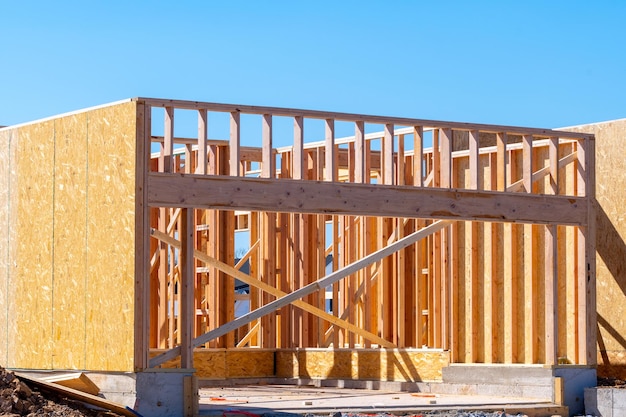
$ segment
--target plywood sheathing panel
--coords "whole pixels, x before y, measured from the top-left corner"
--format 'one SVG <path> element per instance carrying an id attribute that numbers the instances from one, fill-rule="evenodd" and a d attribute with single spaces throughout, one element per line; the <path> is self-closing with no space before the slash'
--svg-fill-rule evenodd
<path id="1" fill-rule="evenodd" d="M 53 317 L 53 346 L 52 369 L 85 369 L 86 352 L 85 339 L 85 305 L 87 210 L 87 133 L 88 126 L 86 112 L 74 115 L 55 120 L 54 197 L 54 234 L 53 239 L 54 247 L 53 260 L 54 292 L 52 313 Z"/>
<path id="2" fill-rule="evenodd" d="M 243 378 L 265 378 L 275 376 L 274 371 L 274 359 L 275 351 L 271 349 L 196 349 L 194 352 L 194 366 L 197 378 L 212 379 Z M 180 368 L 180 360 L 176 359 L 164 363 L 161 368 Z M 151 350 L 150 356 L 155 356 L 165 350 Z"/>
<path id="3" fill-rule="evenodd" d="M 9 321 L 12 315 L 8 308 L 10 296 L 9 293 L 9 274 L 11 262 L 10 252 L 11 244 L 10 234 L 13 229 L 11 222 L 14 218 L 14 214 L 11 209 L 11 186 L 12 178 L 11 171 L 12 167 L 11 162 L 12 138 L 15 133 L 15 129 L 9 130 L 7 129 L 0 131 L 0 161 L 4 161 L 0 166 L 0 230 L 4 231 L 0 238 L 0 338 L 0 364 L 6 364 L 7 360 L 9 339 L 8 334 Z"/>
<path id="4" fill-rule="evenodd" d="M 305 378 L 342 379 L 369 379 L 385 381 L 441 381 L 441 369 L 449 364 L 449 353 L 441 351 L 395 350 L 346 350 L 342 349 L 326 350 L 307 349 L 298 351 L 299 377 Z"/>
<path id="5" fill-rule="evenodd" d="M 594 134 L 596 139 L 596 168 L 597 232 L 596 237 L 597 261 L 596 269 L 597 285 L 598 349 L 598 376 L 610 376 L 626 378 L 626 296 L 626 210 L 626 123 L 626 119 L 575 127 L 567 130 Z"/>
<path id="6" fill-rule="evenodd" d="M 88 352 L 85 368 L 113 371 L 129 371 L 133 369 L 134 290 L 135 194 L 136 102 L 127 103 L 95 110 L 88 114 L 87 178 L 88 182 L 87 232 L 86 333 L 85 341 Z"/>
<path id="7" fill-rule="evenodd" d="M 54 147 L 54 121 L 47 121 L 42 123 L 25 126 L 19 129 L 19 139 L 17 145 L 17 198 L 19 202 L 16 229 L 17 242 L 15 274 L 11 274 L 11 286 L 13 290 L 14 310 L 14 326 L 9 332 L 13 337 L 16 348 L 10 350 L 7 366 L 40 369 L 50 369 L 52 365 L 53 343 L 52 332 L 53 314 L 53 236 L 54 218 L 53 203 L 54 181 L 53 173 L 55 152 Z"/>
<path id="8" fill-rule="evenodd" d="M 274 350 L 264 350 L 236 349 L 227 351 L 226 358 L 227 378 L 254 377 L 262 377 L 274 375 Z"/>

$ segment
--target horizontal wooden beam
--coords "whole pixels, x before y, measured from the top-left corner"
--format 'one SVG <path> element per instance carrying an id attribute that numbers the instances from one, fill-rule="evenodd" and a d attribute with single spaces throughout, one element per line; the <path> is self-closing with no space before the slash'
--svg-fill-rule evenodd
<path id="1" fill-rule="evenodd" d="M 151 173 L 148 177 L 148 204 L 153 207 L 180 207 L 228 210 L 241 210 L 300 213 L 374 216 L 506 222 L 544 224 L 585 225 L 587 221 L 587 205 L 583 197 L 545 195 L 521 193 L 506 193 L 489 191 L 427 188 L 373 184 L 353 184 L 281 179 L 266 179 L 167 173 Z"/>
<path id="2" fill-rule="evenodd" d="M 548 129 L 497 125 L 479 124 L 396 117 L 380 116 L 311 110 L 286 108 L 217 103 L 151 98 L 139 98 L 133 99 L 156 107 L 170 107 L 193 110 L 205 109 L 209 111 L 222 112 L 237 112 L 260 115 L 266 114 L 289 117 L 300 116 L 315 119 L 331 119 L 343 121 L 361 121 L 374 124 L 393 124 L 399 126 L 416 126 L 444 128 L 467 131 L 476 130 L 483 132 L 499 133 L 503 132 L 517 134 L 527 134 L 541 137 L 584 138 L 589 136 L 583 133 L 559 131 Z"/>

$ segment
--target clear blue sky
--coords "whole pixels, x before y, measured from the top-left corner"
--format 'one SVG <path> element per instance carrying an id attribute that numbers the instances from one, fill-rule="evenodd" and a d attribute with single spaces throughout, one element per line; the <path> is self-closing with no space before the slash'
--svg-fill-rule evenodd
<path id="1" fill-rule="evenodd" d="M 155 97 L 301 108 L 458 121 L 548 127 L 557 127 L 626 117 L 626 1 L 317 1 L 24 1 L 0 0 L 0 124 L 9 125 L 135 96 Z"/>

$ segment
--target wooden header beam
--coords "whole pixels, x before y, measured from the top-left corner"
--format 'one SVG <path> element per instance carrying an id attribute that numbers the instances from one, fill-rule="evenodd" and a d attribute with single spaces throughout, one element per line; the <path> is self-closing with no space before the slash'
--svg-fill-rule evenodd
<path id="1" fill-rule="evenodd" d="M 150 173 L 148 177 L 148 204 L 153 207 L 177 207 L 234 210 L 354 215 L 488 221 L 543 224 L 554 223 L 566 225 L 585 225 L 588 220 L 586 199 L 579 197 L 526 194 L 473 190 L 418 188 L 407 186 L 332 183 L 317 181 L 303 181 L 284 179 L 264 179 L 221 176 L 217 177 L 181 174 Z"/>

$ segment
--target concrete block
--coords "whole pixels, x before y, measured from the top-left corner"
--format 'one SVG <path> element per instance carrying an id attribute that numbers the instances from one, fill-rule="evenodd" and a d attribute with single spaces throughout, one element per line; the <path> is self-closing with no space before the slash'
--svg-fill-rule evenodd
<path id="1" fill-rule="evenodd" d="M 584 393 L 585 407 L 585 414 L 602 417 L 616 417 L 620 415 L 614 415 L 613 410 L 613 389 L 609 388 L 601 388 L 594 387 L 585 389 Z"/>
<path id="2" fill-rule="evenodd" d="M 457 364 L 442 368 L 442 374 L 443 382 L 448 383 L 466 383 L 485 384 L 508 385 L 540 385 L 551 386 L 552 382 L 552 370 L 543 366 L 521 365 L 455 365 Z"/>
<path id="3" fill-rule="evenodd" d="M 616 389 L 612 389 L 613 409 L 613 416 L 626 416 L 626 389 Z"/>
<path id="4" fill-rule="evenodd" d="M 134 409 L 140 414 L 144 416 L 157 417 L 171 417 L 184 415 L 184 377 L 193 376 L 193 372 L 189 370 L 182 370 L 163 372 L 142 372 L 136 374 L 137 388 L 137 396 Z"/>

